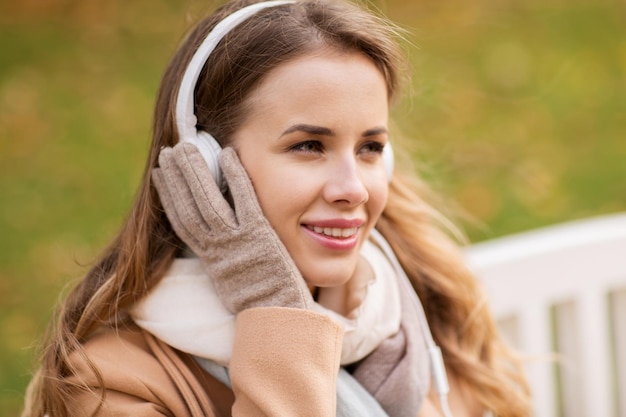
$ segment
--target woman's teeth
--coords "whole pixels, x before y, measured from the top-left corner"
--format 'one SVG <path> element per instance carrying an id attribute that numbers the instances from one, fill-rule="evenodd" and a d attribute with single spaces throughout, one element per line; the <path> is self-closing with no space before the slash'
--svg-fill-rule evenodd
<path id="1" fill-rule="evenodd" d="M 310 229 L 317 233 L 337 238 L 340 237 L 346 238 L 352 236 L 356 233 L 358 228 L 335 228 L 325 227 L 309 226 Z"/>

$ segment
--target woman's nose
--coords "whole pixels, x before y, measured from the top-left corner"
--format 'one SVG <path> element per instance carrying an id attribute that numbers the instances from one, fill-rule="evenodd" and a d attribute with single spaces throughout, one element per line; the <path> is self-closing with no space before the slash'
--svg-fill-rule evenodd
<path id="1" fill-rule="evenodd" d="M 344 158 L 336 162 L 333 167 L 329 170 L 326 183 L 324 189 L 324 198 L 331 203 L 343 203 L 353 207 L 368 201 L 369 194 L 359 169 L 358 162 L 352 157 L 348 158 Z"/>

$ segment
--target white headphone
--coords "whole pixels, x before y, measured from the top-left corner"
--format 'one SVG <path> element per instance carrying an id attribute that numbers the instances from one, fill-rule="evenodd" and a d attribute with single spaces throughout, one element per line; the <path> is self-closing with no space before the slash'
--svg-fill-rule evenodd
<path id="1" fill-rule="evenodd" d="M 234 28 L 260 10 L 267 8 L 295 2 L 291 0 L 277 0 L 252 4 L 236 11 L 219 22 L 207 36 L 193 56 L 186 69 L 182 79 L 178 93 L 175 112 L 175 118 L 180 140 L 194 144 L 203 156 L 217 184 L 223 187 L 224 183 L 218 161 L 221 147 L 217 140 L 207 132 L 196 130 L 197 119 L 194 113 L 194 91 L 201 71 L 211 53 L 224 36 Z M 383 149 L 383 160 L 388 180 L 391 180 L 394 166 L 394 154 L 389 142 Z"/>

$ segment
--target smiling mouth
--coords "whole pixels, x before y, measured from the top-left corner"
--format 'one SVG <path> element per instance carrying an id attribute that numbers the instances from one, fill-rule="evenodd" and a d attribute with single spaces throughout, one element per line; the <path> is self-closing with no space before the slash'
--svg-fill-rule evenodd
<path id="1" fill-rule="evenodd" d="M 355 235 L 358 229 L 357 227 L 347 228 L 334 228 L 326 227 L 308 226 L 306 227 L 316 233 L 335 238 L 347 238 L 351 237 Z"/>

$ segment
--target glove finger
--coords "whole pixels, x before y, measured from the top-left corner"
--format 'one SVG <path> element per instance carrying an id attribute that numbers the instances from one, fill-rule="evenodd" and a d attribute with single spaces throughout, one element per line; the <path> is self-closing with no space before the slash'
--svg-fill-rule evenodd
<path id="1" fill-rule="evenodd" d="M 210 171 L 204 158 L 195 145 L 188 143 L 180 143 L 174 147 L 174 156 L 179 167 L 205 221 L 209 224 L 211 228 L 217 229 L 223 226 L 227 227 L 231 229 L 237 227 L 237 221 L 233 210 L 222 194 Z"/>
<path id="2" fill-rule="evenodd" d="M 163 190 L 167 190 L 167 197 L 162 199 L 162 203 L 168 202 L 169 208 L 164 205 L 164 208 L 169 219 L 181 239 L 193 249 L 205 249 L 204 241 L 211 235 L 211 229 L 206 223 L 202 217 L 191 192 L 179 168 L 173 159 L 172 149 L 165 149 L 161 151 L 159 158 L 160 168 L 156 177 L 157 181 L 161 180 L 161 185 L 157 182 L 154 183 Z M 157 190 L 161 196 L 159 188 Z"/>
<path id="3" fill-rule="evenodd" d="M 182 222 L 179 221 L 179 217 L 174 200 L 169 192 L 166 182 L 160 169 L 156 168 L 152 170 L 152 181 L 159 195 L 163 207 L 167 217 L 175 232 L 190 248 L 195 247 L 199 247 L 197 240 L 190 234 Z"/>
<path id="4" fill-rule="evenodd" d="M 246 171 L 233 148 L 225 148 L 220 155 L 220 165 L 234 202 L 236 214 L 238 219 L 245 219 L 249 220 L 256 219 L 260 217 L 264 218 L 255 190 Z"/>
<path id="5" fill-rule="evenodd" d="M 161 171 L 168 187 L 178 218 L 179 223 L 184 225 L 190 235 L 196 236 L 196 240 L 201 241 L 207 236 L 211 234 L 212 229 L 204 220 L 202 216 L 198 205 L 190 189 L 180 168 L 174 159 L 175 157 L 172 148 L 163 150 L 168 152 L 162 157 L 160 154 Z M 199 234 L 194 233 L 197 230 Z"/>

